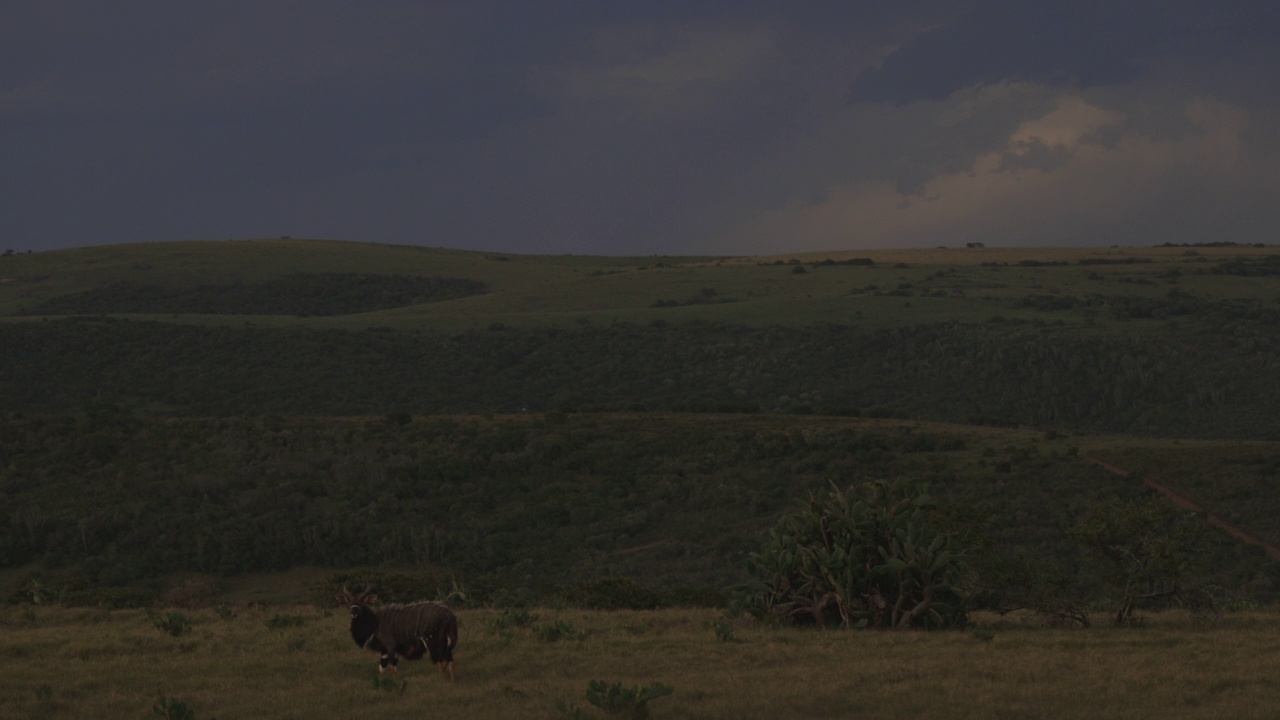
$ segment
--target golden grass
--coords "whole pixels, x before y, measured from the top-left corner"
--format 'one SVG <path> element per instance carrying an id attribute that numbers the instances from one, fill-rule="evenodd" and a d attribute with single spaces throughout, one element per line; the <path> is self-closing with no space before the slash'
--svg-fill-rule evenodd
<path id="1" fill-rule="evenodd" d="M 1280 704 L 1272 659 L 1280 648 L 1280 612 L 1229 614 L 1213 627 L 1197 627 L 1180 614 L 1155 616 L 1141 629 L 1066 630 L 987 618 L 977 624 L 995 635 L 989 641 L 971 631 L 894 633 L 775 629 L 745 620 L 735 621 L 732 642 L 721 642 L 706 623 L 718 617 L 715 611 L 602 612 L 539 610 L 540 623 L 566 622 L 586 639 L 546 642 L 526 628 L 507 638 L 487 629 L 497 610 L 463 611 L 456 685 L 443 681 L 429 663 L 402 663 L 403 692 L 374 687 L 376 657 L 350 643 L 344 614 L 307 607 L 239 609 L 230 621 L 208 610 L 191 613 L 193 632 L 174 639 L 154 627 L 143 611 L 5 608 L 0 631 L 0 718 L 146 718 L 161 695 L 181 699 L 199 718 L 486 718 L 563 717 L 554 707 L 558 698 L 582 709 L 584 717 L 605 717 L 583 698 L 590 679 L 631 686 L 662 682 L 675 687 L 675 694 L 651 701 L 653 718 L 1271 718 Z M 273 631 L 266 621 L 278 613 L 304 616 L 304 625 Z"/>

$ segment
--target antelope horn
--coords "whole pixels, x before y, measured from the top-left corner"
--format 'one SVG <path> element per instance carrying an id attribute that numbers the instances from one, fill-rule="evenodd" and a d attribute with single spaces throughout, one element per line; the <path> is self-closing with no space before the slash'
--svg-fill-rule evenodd
<path id="1" fill-rule="evenodd" d="M 344 583 L 344 590 L 354 603 L 361 603 L 369 593 L 369 586 L 367 585 L 360 592 L 352 593 Z"/>

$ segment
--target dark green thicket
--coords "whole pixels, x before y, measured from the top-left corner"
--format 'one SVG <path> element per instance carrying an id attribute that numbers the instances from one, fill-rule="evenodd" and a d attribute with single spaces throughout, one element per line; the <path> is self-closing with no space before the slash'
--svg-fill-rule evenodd
<path id="1" fill-rule="evenodd" d="M 1274 438 L 1274 401 L 1280 397 L 1279 346 L 1268 320 L 1228 315 L 1197 332 L 1086 335 L 1009 322 L 965 325 L 951 323 L 866 331 L 846 326 L 758 329 L 703 323 L 660 327 L 621 325 L 560 330 L 478 332 L 448 335 L 391 332 L 203 327 L 98 319 L 0 324 L 0 406 L 22 412 L 79 411 L 90 399 L 102 399 L 133 412 L 192 415 L 337 415 L 575 410 L 773 412 L 886 415 L 949 421 L 1187 437 Z"/>
<path id="2" fill-rule="evenodd" d="M 110 313 L 329 316 L 369 312 L 453 299 L 482 293 L 486 289 L 482 283 L 464 278 L 428 277 L 397 275 L 360 275 L 352 273 L 294 273 L 261 284 L 223 283 L 178 288 L 121 281 L 102 288 L 56 297 L 33 306 L 22 314 L 29 315 L 93 315 Z"/>
<path id="3" fill-rule="evenodd" d="M 1091 508 L 1112 498 L 1126 501 L 1150 495 L 1137 481 L 1115 476 L 1062 451 L 1042 451 L 1040 439 L 980 449 L 967 429 L 946 430 L 801 416 L 667 416 L 554 413 L 503 418 L 322 419 L 282 418 L 175 419 L 132 417 L 106 405 L 84 414 L 0 418 L 0 497 L 8 522 L 0 524 L 0 568 L 35 564 L 44 578 L 3 594 L 12 600 L 137 605 L 162 594 L 154 579 L 173 572 L 227 575 L 308 565 L 336 568 L 410 568 L 410 575 L 350 570 L 316 596 L 323 603 L 342 582 L 372 582 L 393 598 L 416 599 L 462 591 L 468 602 L 487 603 L 521 591 L 605 608 L 721 603 L 720 588 L 747 580 L 744 560 L 782 511 L 836 477 L 907 477 L 930 483 L 940 503 L 931 520 L 962 541 L 970 563 L 992 581 L 1000 578 L 999 552 L 1042 568 L 1057 562 L 1061 577 L 1093 593 L 1102 582 L 1068 532 Z M 1221 586 L 1260 597 L 1277 595 L 1275 566 L 1261 553 L 1224 536 L 1208 548 Z M 1250 530 L 1275 541 L 1280 509 L 1261 491 L 1239 498 L 1265 518 Z"/>

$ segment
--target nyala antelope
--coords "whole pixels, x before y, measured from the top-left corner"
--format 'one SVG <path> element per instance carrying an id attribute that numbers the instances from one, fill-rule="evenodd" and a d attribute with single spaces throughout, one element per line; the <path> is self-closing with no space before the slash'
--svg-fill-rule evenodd
<path id="1" fill-rule="evenodd" d="M 379 673 L 385 672 L 389 667 L 392 674 L 397 674 L 398 656 L 415 661 L 429 654 L 432 662 L 452 681 L 456 679 L 453 653 L 458 637 L 458 625 L 456 616 L 447 606 L 432 602 L 404 605 L 388 605 L 377 611 L 370 607 L 378 602 L 378 598 L 366 588 L 361 593 L 353 595 L 344 584 L 343 593 L 337 596 L 338 602 L 349 606 L 351 615 L 350 633 L 356 645 L 380 654 Z"/>

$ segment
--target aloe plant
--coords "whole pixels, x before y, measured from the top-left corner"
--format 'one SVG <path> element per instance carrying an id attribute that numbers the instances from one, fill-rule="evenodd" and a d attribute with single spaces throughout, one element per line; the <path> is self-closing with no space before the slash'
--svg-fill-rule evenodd
<path id="1" fill-rule="evenodd" d="M 845 490 L 833 484 L 826 496 L 811 496 L 800 511 L 783 517 L 766 536 L 760 551 L 749 556 L 748 571 L 755 580 L 736 589 L 737 606 L 758 617 L 773 616 L 802 622 L 837 623 L 843 626 L 896 628 L 918 627 L 941 628 L 963 623 L 965 616 L 964 598 L 958 586 L 963 572 L 963 556 L 950 536 L 934 527 L 929 518 L 935 504 L 924 487 L 902 482 L 871 481 Z"/>

